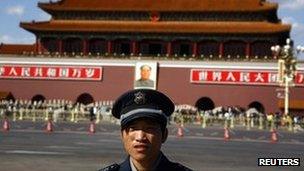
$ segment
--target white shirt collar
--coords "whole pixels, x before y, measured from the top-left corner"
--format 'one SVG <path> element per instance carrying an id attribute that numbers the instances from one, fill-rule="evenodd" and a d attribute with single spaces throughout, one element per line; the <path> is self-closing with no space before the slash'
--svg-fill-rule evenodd
<path id="1" fill-rule="evenodd" d="M 131 171 L 137 171 L 137 170 L 132 161 L 131 157 L 129 158 L 131 169 Z"/>

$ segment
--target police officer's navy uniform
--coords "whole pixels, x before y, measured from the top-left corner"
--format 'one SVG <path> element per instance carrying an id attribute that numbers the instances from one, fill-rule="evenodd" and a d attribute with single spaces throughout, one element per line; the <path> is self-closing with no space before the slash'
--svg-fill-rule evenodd
<path id="1" fill-rule="evenodd" d="M 113 106 L 112 113 L 113 116 L 120 120 L 122 129 L 126 128 L 131 122 L 137 119 L 141 118 L 145 118 L 152 119 L 158 123 L 159 123 L 163 132 L 166 128 L 167 123 L 167 119 L 173 112 L 175 107 L 173 102 L 167 96 L 160 92 L 154 90 L 146 89 L 137 89 L 128 92 L 119 97 L 116 101 Z M 178 163 L 174 163 L 168 160 L 166 156 L 160 151 L 160 155 L 154 167 L 153 171 L 191 171 L 190 169 Z M 123 163 L 119 164 L 113 164 L 99 171 L 133 171 L 132 167 L 133 167 L 129 156 Z"/>
<path id="2" fill-rule="evenodd" d="M 161 153 L 161 158 L 159 163 L 154 170 L 157 171 L 191 171 L 190 169 L 178 163 L 174 163 L 168 160 L 167 157 L 162 154 Z M 120 164 L 114 164 L 107 167 L 103 169 L 99 170 L 100 171 L 132 171 L 130 162 L 129 157 L 122 163 Z"/>

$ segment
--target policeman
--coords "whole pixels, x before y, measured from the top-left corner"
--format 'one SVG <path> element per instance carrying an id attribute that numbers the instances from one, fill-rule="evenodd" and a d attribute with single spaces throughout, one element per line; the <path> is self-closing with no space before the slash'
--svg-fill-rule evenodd
<path id="1" fill-rule="evenodd" d="M 113 106 L 112 114 L 115 118 L 120 119 L 121 127 L 121 134 L 122 140 L 125 150 L 129 155 L 123 163 L 119 164 L 114 164 L 100 170 L 101 171 L 161 171 L 165 170 L 168 171 L 172 170 L 177 171 L 192 171 L 181 164 L 169 161 L 164 154 L 160 151 L 162 143 L 166 141 L 168 135 L 168 131 L 166 127 L 167 123 L 167 118 L 174 112 L 174 104 L 167 96 L 160 92 L 154 90 L 142 89 L 137 89 L 125 93 L 117 99 Z"/>

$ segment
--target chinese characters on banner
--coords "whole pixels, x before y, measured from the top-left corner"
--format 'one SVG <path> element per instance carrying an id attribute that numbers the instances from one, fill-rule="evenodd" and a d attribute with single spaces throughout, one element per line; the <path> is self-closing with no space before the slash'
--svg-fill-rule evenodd
<path id="1" fill-rule="evenodd" d="M 192 68 L 190 78 L 191 76 L 190 82 L 193 83 L 199 83 L 222 84 L 236 84 L 243 85 L 241 84 L 248 85 L 279 85 L 278 80 L 278 75 L 277 71 L 273 70 L 246 70 L 241 69 L 237 70 L 223 69 L 193 69 Z M 295 80 L 295 85 L 298 86 L 304 86 L 304 71 L 298 71 Z"/>
<path id="2" fill-rule="evenodd" d="M 98 81 L 102 79 L 102 67 L 82 66 L 51 66 L 29 65 L 0 65 L 0 78 L 19 79 L 39 79 L 62 80 L 81 80 Z"/>

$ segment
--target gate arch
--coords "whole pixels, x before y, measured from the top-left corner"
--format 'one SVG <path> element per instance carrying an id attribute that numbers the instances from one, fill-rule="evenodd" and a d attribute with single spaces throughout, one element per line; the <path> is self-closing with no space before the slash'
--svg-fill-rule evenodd
<path id="1" fill-rule="evenodd" d="M 215 108 L 215 105 L 212 99 L 208 97 L 203 97 L 198 100 L 197 101 L 195 104 L 196 107 L 200 110 L 211 110 Z"/>
<path id="2" fill-rule="evenodd" d="M 33 103 L 34 101 L 39 102 L 39 101 L 44 102 L 46 98 L 42 95 L 40 94 L 36 94 L 38 95 L 33 96 L 31 100 Z"/>
<path id="3" fill-rule="evenodd" d="M 88 93 L 84 93 L 82 94 L 77 97 L 76 103 L 81 103 L 85 105 L 89 104 L 94 102 L 94 100 L 93 96 Z"/>
<path id="4" fill-rule="evenodd" d="M 265 112 L 265 108 L 264 108 L 263 104 L 257 101 L 255 101 L 251 102 L 248 106 L 248 108 L 254 108 L 261 113 L 264 113 Z"/>

